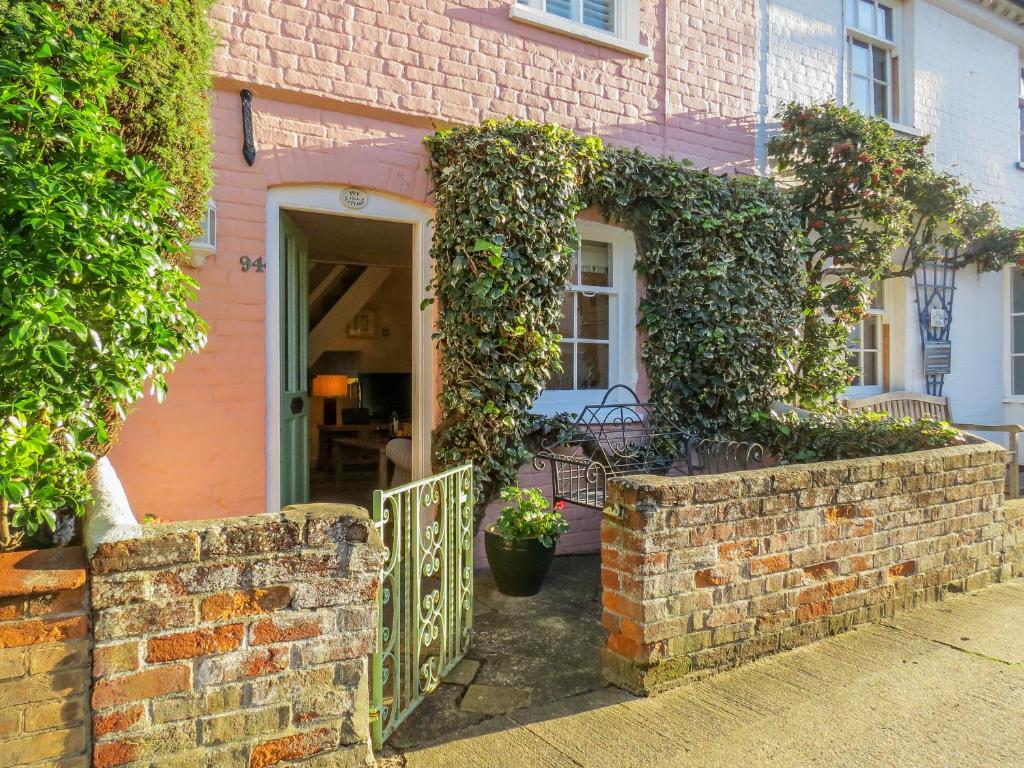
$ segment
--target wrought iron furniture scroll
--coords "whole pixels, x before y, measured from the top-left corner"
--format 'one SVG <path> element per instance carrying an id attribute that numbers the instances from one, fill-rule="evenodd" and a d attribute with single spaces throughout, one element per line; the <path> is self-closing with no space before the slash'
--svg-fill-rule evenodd
<path id="1" fill-rule="evenodd" d="M 608 390 L 600 403 L 585 407 L 569 428 L 556 440 L 545 446 L 534 458 L 534 467 L 542 471 L 550 468 L 554 501 L 563 501 L 601 510 L 605 505 L 607 482 L 611 478 L 642 474 L 654 474 L 668 476 L 714 474 L 760 466 L 764 453 L 760 444 L 705 438 L 675 425 L 648 402 L 640 402 L 635 392 L 626 385 L 618 385 Z"/>
<path id="2" fill-rule="evenodd" d="M 473 567 L 473 468 L 470 464 L 389 490 L 374 491 L 373 516 L 386 550 L 378 598 L 377 652 L 372 656 L 370 716 L 373 745 L 376 750 L 462 658 L 468 648 L 472 631 Z"/>

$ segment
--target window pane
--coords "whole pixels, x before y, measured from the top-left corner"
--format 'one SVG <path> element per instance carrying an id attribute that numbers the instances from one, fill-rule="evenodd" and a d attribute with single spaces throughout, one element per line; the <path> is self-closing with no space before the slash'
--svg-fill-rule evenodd
<path id="1" fill-rule="evenodd" d="M 869 0 L 859 0 L 858 5 L 858 11 L 856 21 L 856 26 L 863 31 L 874 34 L 873 24 L 875 7 L 874 9 L 874 3 Z"/>
<path id="2" fill-rule="evenodd" d="M 860 360 L 859 354 L 854 353 L 847 356 L 847 363 L 854 368 L 859 374 Z M 861 386 L 861 378 L 858 374 L 851 383 L 851 386 Z"/>
<path id="3" fill-rule="evenodd" d="M 864 365 L 861 378 L 861 385 L 868 386 L 873 386 L 878 385 L 879 381 L 878 370 L 878 352 L 864 352 L 863 357 Z"/>
<path id="4" fill-rule="evenodd" d="M 888 103 L 888 85 L 874 84 L 874 114 L 881 117 L 888 118 L 889 114 Z"/>
<path id="5" fill-rule="evenodd" d="M 546 0 L 545 9 L 551 14 L 565 18 L 571 18 L 572 10 L 570 0 Z"/>
<path id="6" fill-rule="evenodd" d="M 860 342 L 861 336 L 861 325 L 859 324 L 851 330 L 848 340 L 847 346 L 851 349 L 859 349 L 861 346 Z"/>
<path id="7" fill-rule="evenodd" d="M 873 297 L 870 306 L 874 309 L 884 309 L 884 295 L 882 283 L 875 283 L 872 285 Z"/>
<path id="8" fill-rule="evenodd" d="M 871 75 L 870 60 L 870 52 L 871 48 L 868 44 L 855 40 L 850 41 L 851 52 L 850 67 L 853 74 L 867 77 Z"/>
<path id="9" fill-rule="evenodd" d="M 1012 311 L 1015 313 L 1024 313 L 1024 276 L 1019 268 L 1013 267 L 1011 269 L 1012 291 L 1013 295 L 1012 302 Z"/>
<path id="10" fill-rule="evenodd" d="M 865 321 L 864 330 L 864 335 L 863 348 L 866 350 L 875 350 L 879 349 L 879 322 L 876 318 Z"/>
<path id="11" fill-rule="evenodd" d="M 851 80 L 851 103 L 854 108 L 864 113 L 868 113 L 871 111 L 870 96 L 870 82 L 864 78 L 854 77 Z"/>
<path id="12" fill-rule="evenodd" d="M 578 374 L 577 389 L 607 389 L 609 385 L 608 366 L 609 348 L 607 344 L 593 344 L 579 343 L 578 348 Z"/>
<path id="13" fill-rule="evenodd" d="M 562 305 L 562 318 L 559 331 L 562 336 L 568 338 L 574 337 L 575 303 L 575 293 L 570 291 L 565 294 Z"/>
<path id="14" fill-rule="evenodd" d="M 579 319 L 578 338 L 609 340 L 609 296 L 605 295 L 586 296 L 580 293 L 577 298 Z"/>
<path id="15" fill-rule="evenodd" d="M 873 65 L 873 76 L 875 80 L 886 83 L 889 83 L 888 68 L 888 58 L 887 53 L 884 49 L 873 47 L 871 49 Z"/>
<path id="16" fill-rule="evenodd" d="M 890 41 L 894 40 L 893 19 L 893 10 L 881 5 L 877 8 L 876 23 L 876 35 Z"/>
<path id="17" fill-rule="evenodd" d="M 613 0 L 583 0 L 583 21 L 585 25 L 609 32 L 613 30 Z"/>
<path id="18" fill-rule="evenodd" d="M 582 285 L 609 287 L 612 285 L 611 274 L 611 257 L 609 244 L 590 241 L 584 241 L 581 245 L 580 251 L 581 273 L 580 279 Z"/>
<path id="19" fill-rule="evenodd" d="M 562 343 L 560 346 L 562 367 L 562 371 L 553 373 L 548 384 L 547 389 L 552 390 L 572 390 L 574 387 L 574 370 L 573 347 L 572 343 Z"/>
<path id="20" fill-rule="evenodd" d="M 1024 356 L 1016 356 L 1012 358 L 1013 362 L 1012 377 L 1012 386 L 1014 395 L 1024 395 Z"/>
<path id="21" fill-rule="evenodd" d="M 1024 316 L 1015 316 L 1012 321 L 1012 352 L 1018 354 L 1024 353 Z"/>

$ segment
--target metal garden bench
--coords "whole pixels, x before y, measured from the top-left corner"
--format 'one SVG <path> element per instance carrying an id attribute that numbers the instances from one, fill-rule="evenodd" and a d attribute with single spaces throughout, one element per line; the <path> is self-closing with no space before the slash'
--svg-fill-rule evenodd
<path id="1" fill-rule="evenodd" d="M 626 385 L 617 385 L 608 390 L 599 404 L 586 406 L 572 424 L 534 456 L 534 468 L 543 471 L 550 468 L 554 502 L 562 501 L 600 510 L 604 508 L 608 479 L 643 474 L 670 476 L 716 474 L 760 466 L 765 452 L 759 444 L 706 438 L 676 425 L 649 402 L 640 402 L 635 392 Z"/>

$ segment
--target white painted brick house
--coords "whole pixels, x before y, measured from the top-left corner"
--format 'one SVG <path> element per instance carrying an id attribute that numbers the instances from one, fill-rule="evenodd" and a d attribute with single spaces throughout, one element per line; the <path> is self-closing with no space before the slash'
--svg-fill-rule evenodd
<path id="1" fill-rule="evenodd" d="M 884 117 L 907 134 L 930 134 L 937 165 L 954 173 L 975 187 L 979 198 L 995 203 L 1008 226 L 1024 226 L 1024 2 L 1020 0 L 760 0 L 761 110 L 758 138 L 759 162 L 765 167 L 765 145 L 780 106 L 790 101 L 810 102 L 832 99 Z M 942 394 L 949 396 L 955 420 L 988 423 L 1024 423 L 1024 281 L 1015 269 L 981 275 L 971 268 L 958 273 L 950 334 L 951 366 Z M 862 377 L 848 394 L 856 396 L 888 391 L 925 392 L 924 361 L 912 278 L 887 280 L 875 316 L 864 322 L 856 354 Z"/>

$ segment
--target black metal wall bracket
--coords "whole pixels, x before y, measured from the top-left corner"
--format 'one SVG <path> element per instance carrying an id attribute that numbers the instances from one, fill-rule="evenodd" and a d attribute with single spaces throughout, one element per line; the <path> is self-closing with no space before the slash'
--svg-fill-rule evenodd
<path id="1" fill-rule="evenodd" d="M 243 138 L 242 153 L 247 165 L 252 166 L 256 159 L 256 150 L 253 133 L 252 112 L 253 93 L 247 89 L 242 89 L 240 93 L 242 112 L 242 120 Z"/>

